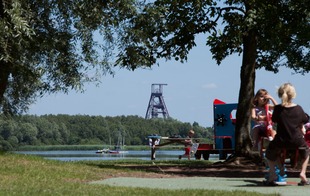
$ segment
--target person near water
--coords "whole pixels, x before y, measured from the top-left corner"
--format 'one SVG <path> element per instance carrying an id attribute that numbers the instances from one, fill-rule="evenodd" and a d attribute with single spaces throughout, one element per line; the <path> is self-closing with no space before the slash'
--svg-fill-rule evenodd
<path id="1" fill-rule="evenodd" d="M 191 154 L 191 150 L 193 143 L 192 139 L 195 133 L 193 130 L 190 130 L 188 133 L 188 135 L 186 139 L 184 141 L 184 143 L 183 141 L 185 148 L 184 146 L 185 153 L 184 155 L 180 155 L 179 158 L 180 159 L 184 156 L 188 158 L 188 160 L 190 160 Z"/>

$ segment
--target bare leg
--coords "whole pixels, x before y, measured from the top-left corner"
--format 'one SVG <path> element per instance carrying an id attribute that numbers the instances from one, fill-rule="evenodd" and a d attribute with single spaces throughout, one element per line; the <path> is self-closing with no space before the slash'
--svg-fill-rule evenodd
<path id="1" fill-rule="evenodd" d="M 257 151 L 258 149 L 259 138 L 259 134 L 257 133 L 259 133 L 259 129 L 257 128 L 253 128 L 251 132 L 252 146 L 253 144 L 252 150 Z"/>
<path id="2" fill-rule="evenodd" d="M 306 182 L 307 181 L 306 172 L 309 160 L 309 155 L 302 163 L 301 172 L 300 173 L 300 177 L 302 182 Z"/>
<path id="3" fill-rule="evenodd" d="M 276 131 L 272 129 L 271 133 L 271 137 L 274 138 L 276 134 Z"/>

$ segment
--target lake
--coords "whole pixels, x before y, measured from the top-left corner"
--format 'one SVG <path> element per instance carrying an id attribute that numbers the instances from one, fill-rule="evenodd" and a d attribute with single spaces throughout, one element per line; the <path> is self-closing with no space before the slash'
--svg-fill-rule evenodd
<path id="1" fill-rule="evenodd" d="M 100 153 L 96 153 L 96 151 L 89 151 L 81 150 L 83 151 L 76 150 L 74 151 L 17 151 L 14 153 L 22 154 L 26 154 L 40 156 L 49 159 L 64 161 L 72 161 L 95 160 L 111 160 L 128 159 L 151 160 L 151 150 L 127 151 L 122 151 L 118 154 Z M 156 160 L 178 160 L 178 156 L 184 154 L 184 150 L 156 150 Z M 210 160 L 214 160 L 218 159 L 218 155 L 210 155 Z"/>

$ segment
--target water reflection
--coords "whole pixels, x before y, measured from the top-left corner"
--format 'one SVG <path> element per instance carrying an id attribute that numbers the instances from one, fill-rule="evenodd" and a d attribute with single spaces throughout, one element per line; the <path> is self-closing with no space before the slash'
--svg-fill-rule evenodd
<path id="1" fill-rule="evenodd" d="M 44 158 L 63 161 L 72 161 L 95 160 L 111 160 L 128 159 L 151 160 L 151 151 L 149 150 L 140 150 L 138 151 L 122 151 L 121 153 L 117 154 L 102 153 L 97 153 L 94 151 L 18 151 L 15 153 L 24 154 L 35 155 L 44 157 Z M 178 156 L 184 154 L 184 151 L 180 150 L 157 150 L 156 153 L 156 160 L 178 160 Z M 210 155 L 210 160 L 214 159 L 213 160 L 218 158 L 218 155 Z"/>
<path id="2" fill-rule="evenodd" d="M 150 160 L 151 158 L 151 152 L 150 150 L 147 150 L 143 151 L 122 151 L 118 154 L 101 153 L 97 153 L 94 151 L 21 151 L 15 152 L 21 154 L 25 154 L 41 156 L 45 158 L 64 161 L 70 161 L 93 160 L 108 160 L 127 159 L 131 159 Z M 180 155 L 185 152 L 177 150 L 169 151 L 171 150 L 158 150 L 156 153 L 156 160 L 170 160 L 177 159 L 179 154 Z"/>

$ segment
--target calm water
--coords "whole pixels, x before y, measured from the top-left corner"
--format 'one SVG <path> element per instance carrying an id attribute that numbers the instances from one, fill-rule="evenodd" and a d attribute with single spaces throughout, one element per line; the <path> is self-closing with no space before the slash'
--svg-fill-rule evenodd
<path id="1" fill-rule="evenodd" d="M 101 154 L 96 153 L 96 151 L 18 151 L 15 153 L 24 154 L 35 155 L 44 157 L 44 158 L 57 160 L 64 161 L 71 161 L 94 160 L 109 160 L 130 159 L 151 160 L 151 152 L 150 150 L 147 150 L 143 151 L 122 151 L 121 153 L 117 154 L 104 154 L 106 153 Z M 184 151 L 180 150 L 157 150 L 156 153 L 156 160 L 178 160 L 178 156 L 184 154 Z M 218 157 L 217 155 L 210 155 L 210 160 L 215 159 L 219 158 Z"/>

